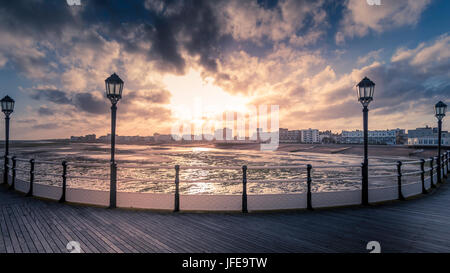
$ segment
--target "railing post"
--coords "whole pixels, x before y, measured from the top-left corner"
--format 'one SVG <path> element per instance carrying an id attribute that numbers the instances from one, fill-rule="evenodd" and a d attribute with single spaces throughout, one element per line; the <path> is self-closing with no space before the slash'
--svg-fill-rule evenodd
<path id="1" fill-rule="evenodd" d="M 446 163 L 447 157 L 447 153 L 443 153 L 442 156 L 441 165 L 441 169 L 443 176 L 443 178 L 447 179 L 447 174 L 445 166 L 447 165 L 447 161 Z M 442 182 L 444 182 L 443 180 Z"/>
<path id="2" fill-rule="evenodd" d="M 14 190 L 15 186 L 16 174 L 16 156 L 13 156 L 11 160 L 12 160 L 12 167 L 11 172 L 12 170 L 12 176 L 11 180 L 12 180 L 11 184 L 9 188 L 10 190 Z"/>
<path id="3" fill-rule="evenodd" d="M 447 175 L 449 171 L 450 159 L 450 151 L 447 151 L 446 155 L 447 153 L 447 162 L 446 166 L 447 170 Z"/>
<path id="4" fill-rule="evenodd" d="M 62 175 L 62 193 L 61 197 L 59 201 L 61 203 L 66 202 L 66 197 L 67 179 L 67 163 L 68 162 L 64 161 L 62 163 L 63 170 Z"/>
<path id="5" fill-rule="evenodd" d="M 399 161 L 397 163 L 398 180 L 398 199 L 401 200 L 405 200 L 405 199 L 402 193 L 402 174 L 401 169 L 402 163 L 403 162 Z"/>
<path id="6" fill-rule="evenodd" d="M 420 160 L 421 177 L 422 190 L 422 194 L 427 194 L 428 192 L 425 187 L 425 160 L 423 159 Z"/>
<path id="7" fill-rule="evenodd" d="M 446 154 L 447 159 L 446 162 L 446 168 L 447 178 L 448 176 L 449 171 L 450 159 L 450 151 L 447 151 Z"/>
<path id="8" fill-rule="evenodd" d="M 109 208 L 114 209 L 112 208 L 116 208 L 116 204 L 117 200 L 116 201 L 117 195 L 117 165 L 113 160 L 110 164 L 110 203 Z"/>
<path id="9" fill-rule="evenodd" d="M 181 166 L 177 165 L 175 167 L 175 193 L 174 208 L 174 212 L 178 212 L 180 210 L 179 207 L 179 173 L 180 167 Z"/>
<path id="10" fill-rule="evenodd" d="M 8 155 L 5 153 L 4 157 L 4 161 L 3 178 L 3 184 L 8 184 L 9 169 L 8 164 L 9 166 L 8 162 L 9 163 Z"/>
<path id="11" fill-rule="evenodd" d="M 30 159 L 30 180 L 30 184 L 28 194 L 27 192 L 26 197 L 29 197 L 33 195 L 33 191 L 34 177 L 35 161 L 34 159 Z"/>
<path id="12" fill-rule="evenodd" d="M 312 165 L 310 164 L 308 164 L 307 167 L 307 209 L 309 210 L 313 210 L 312 205 L 312 200 L 311 183 L 312 182 L 311 173 Z"/>
<path id="13" fill-rule="evenodd" d="M 430 159 L 430 182 L 431 188 L 436 188 L 436 187 L 433 182 L 434 178 L 433 180 L 433 171 L 434 159 L 432 156 Z"/>
<path id="14" fill-rule="evenodd" d="M 247 167 L 245 164 L 243 167 L 242 165 L 243 177 L 243 184 L 242 201 L 242 211 L 243 213 L 247 213 L 248 212 L 247 205 Z"/>

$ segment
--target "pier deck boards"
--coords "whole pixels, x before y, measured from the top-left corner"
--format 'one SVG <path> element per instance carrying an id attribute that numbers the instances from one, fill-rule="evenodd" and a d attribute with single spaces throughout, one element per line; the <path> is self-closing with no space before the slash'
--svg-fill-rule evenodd
<path id="1" fill-rule="evenodd" d="M 308 211 L 239 214 L 239 213 L 169 213 L 135 210 L 110 209 L 64 204 L 25 197 L 19 193 L 8 191 L 4 186 L 0 186 L 0 253 L 23 252 L 54 253 L 67 253 L 66 245 L 70 241 L 78 241 L 81 245 L 81 252 L 276 252 L 368 252 L 365 245 L 370 241 L 380 241 L 382 252 L 450 252 L 450 183 L 447 182 L 429 195 L 411 200 L 367 207 L 355 207 Z"/>

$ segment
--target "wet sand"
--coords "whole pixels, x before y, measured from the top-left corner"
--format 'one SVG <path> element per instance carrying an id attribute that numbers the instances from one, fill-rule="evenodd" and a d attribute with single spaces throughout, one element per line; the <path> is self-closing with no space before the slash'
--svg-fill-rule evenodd
<path id="1" fill-rule="evenodd" d="M 363 155 L 363 145 L 349 144 L 279 144 L 278 151 L 291 152 L 310 152 L 315 153 L 336 154 Z M 428 158 L 432 156 L 436 156 L 437 152 L 436 148 L 415 148 L 402 145 L 369 145 L 368 148 L 369 155 L 373 156 L 384 157 L 396 156 L 399 157 L 409 157 L 417 159 L 420 158 Z M 212 147 L 224 149 L 260 150 L 260 144 L 221 144 L 219 145 L 212 145 Z M 443 149 L 444 152 L 447 149 Z"/>

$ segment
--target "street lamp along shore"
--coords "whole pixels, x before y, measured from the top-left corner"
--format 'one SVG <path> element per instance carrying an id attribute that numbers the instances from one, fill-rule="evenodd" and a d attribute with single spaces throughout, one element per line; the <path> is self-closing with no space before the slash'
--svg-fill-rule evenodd
<path id="1" fill-rule="evenodd" d="M 362 164 L 362 205 L 369 205 L 368 198 L 368 110 L 368 105 L 373 99 L 374 92 L 375 88 L 375 83 L 365 76 L 356 86 L 358 101 L 362 104 L 363 108 L 363 112 L 364 142 L 364 161 Z"/>
<path id="2" fill-rule="evenodd" d="M 442 119 L 445 117 L 447 105 L 441 101 L 439 101 L 435 106 L 435 115 L 438 121 L 438 154 L 437 163 L 438 169 L 437 178 L 438 184 L 442 182 L 441 174 L 442 176 L 441 163 L 441 152 L 442 132 Z"/>
<path id="3" fill-rule="evenodd" d="M 115 161 L 115 155 L 116 117 L 117 108 L 116 103 L 122 98 L 122 94 L 124 83 L 116 73 L 113 74 L 105 80 L 106 95 L 108 99 L 110 99 L 112 105 L 111 108 L 111 149 L 110 172 L 110 203 L 109 208 L 115 208 L 116 206 L 117 177 L 117 165 Z"/>
<path id="4" fill-rule="evenodd" d="M 3 183 L 8 183 L 8 166 L 9 146 L 9 126 L 10 116 L 11 114 L 14 110 L 14 106 L 15 102 L 12 98 L 7 95 L 1 100 L 1 105 L 2 111 L 5 115 L 5 149 L 4 162 L 3 179 Z"/>

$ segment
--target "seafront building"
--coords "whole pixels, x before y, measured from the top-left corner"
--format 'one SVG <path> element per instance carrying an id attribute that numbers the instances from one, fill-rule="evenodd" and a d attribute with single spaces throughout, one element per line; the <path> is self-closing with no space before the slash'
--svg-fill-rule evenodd
<path id="1" fill-rule="evenodd" d="M 408 146 L 437 146 L 438 142 L 438 128 L 434 128 L 427 126 L 425 127 L 408 130 Z M 441 145 L 446 146 L 450 146 L 450 135 L 448 131 L 442 131 Z"/>
<path id="2" fill-rule="evenodd" d="M 301 130 L 301 142 L 304 143 L 319 143 L 320 141 L 319 134 L 319 130 L 317 129 L 312 129 L 311 128 L 307 129 Z"/>
<path id="3" fill-rule="evenodd" d="M 300 143 L 301 141 L 301 130 L 289 130 L 286 128 L 280 128 L 279 131 L 279 139 L 280 143 Z"/>
<path id="4" fill-rule="evenodd" d="M 376 130 L 368 131 L 368 140 L 369 144 L 387 144 L 391 145 L 396 144 L 403 144 L 403 139 L 405 139 L 405 129 L 398 129 L 386 130 Z M 342 131 L 340 141 L 340 143 L 351 144 L 364 144 L 363 134 L 363 130 L 355 130 L 353 131 Z"/>

